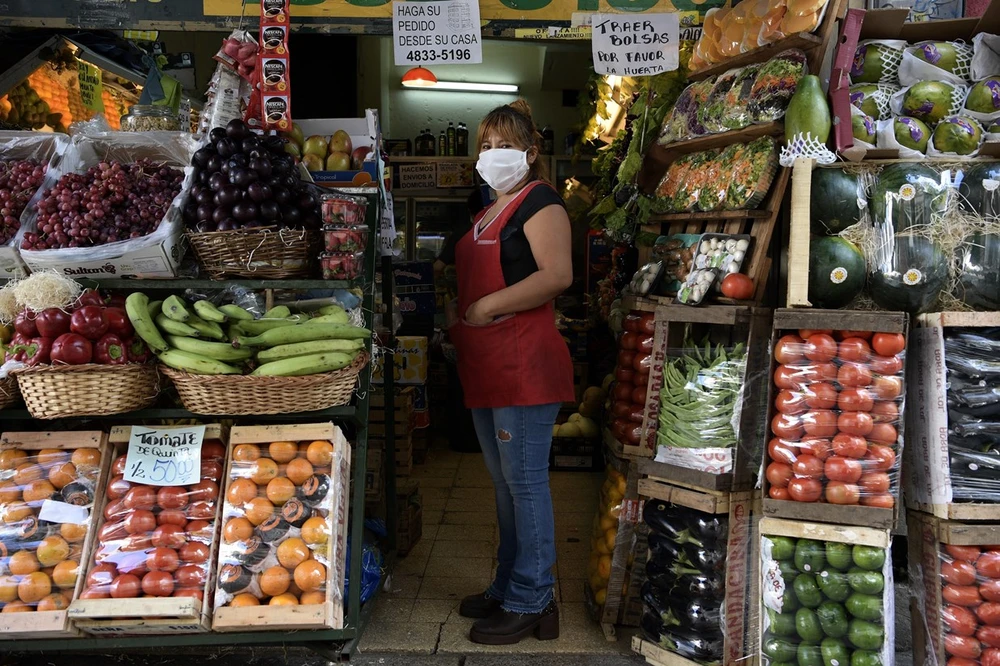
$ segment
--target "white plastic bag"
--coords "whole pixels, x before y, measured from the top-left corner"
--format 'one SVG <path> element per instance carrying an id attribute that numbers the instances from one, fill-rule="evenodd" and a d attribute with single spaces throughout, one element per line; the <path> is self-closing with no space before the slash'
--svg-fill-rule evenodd
<path id="1" fill-rule="evenodd" d="M 957 86 L 965 86 L 970 79 L 973 51 L 970 46 L 960 41 L 948 42 L 934 42 L 928 41 L 909 47 L 904 50 L 898 73 L 900 84 L 904 87 L 913 85 L 921 81 L 932 80 L 946 81 Z M 937 48 L 936 44 L 946 44 L 955 50 L 956 62 L 950 70 L 935 65 L 948 56 Z M 925 55 L 923 60 L 915 54 L 919 51 Z"/>
<path id="2" fill-rule="evenodd" d="M 1000 74 L 1000 35 L 985 33 L 979 33 L 973 39 L 973 53 L 970 79 L 977 80 Z"/>

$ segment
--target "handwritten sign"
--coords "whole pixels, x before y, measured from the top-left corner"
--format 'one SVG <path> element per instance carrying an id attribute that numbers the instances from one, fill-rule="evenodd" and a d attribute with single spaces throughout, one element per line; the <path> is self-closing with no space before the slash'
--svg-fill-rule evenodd
<path id="1" fill-rule="evenodd" d="M 85 62 L 79 60 L 78 65 L 78 78 L 81 96 L 84 106 L 89 109 L 98 112 L 104 112 L 103 95 L 103 86 L 100 68 Z"/>
<path id="2" fill-rule="evenodd" d="M 412 66 L 434 64 L 482 64 L 482 46 L 480 14 L 478 0 L 398 1 L 393 2 L 392 15 L 394 58 L 396 66 Z"/>
<path id="3" fill-rule="evenodd" d="M 677 13 L 652 13 L 639 16 L 623 14 L 594 14 L 592 22 L 592 48 L 594 67 L 596 73 L 621 76 L 651 76 L 678 69 L 679 63 L 679 19 Z"/>
<path id="4" fill-rule="evenodd" d="M 200 482 L 201 460 L 201 450 L 205 432 L 205 425 L 180 428 L 150 428 L 133 426 L 130 436 L 124 477 L 126 481 L 158 486 L 177 486 L 194 484 Z"/>

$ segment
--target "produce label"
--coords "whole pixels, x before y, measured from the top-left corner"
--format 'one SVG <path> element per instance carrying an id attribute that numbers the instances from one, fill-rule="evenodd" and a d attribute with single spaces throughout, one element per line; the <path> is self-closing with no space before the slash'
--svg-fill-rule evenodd
<path id="1" fill-rule="evenodd" d="M 395 66 L 439 64 L 482 64 L 481 26 L 479 4 L 471 0 L 444 0 L 424 2 L 393 2 L 392 22 Z"/>
<path id="2" fill-rule="evenodd" d="M 87 523 L 89 516 L 89 507 L 72 504 L 46 499 L 42 503 L 38 516 L 39 520 L 53 523 L 82 525 Z"/>
<path id="3" fill-rule="evenodd" d="M 79 60 L 78 67 L 78 76 L 80 92 L 83 103 L 85 107 L 91 110 L 102 113 L 104 111 L 103 98 L 103 86 L 100 68 L 85 62 Z"/>
<path id="4" fill-rule="evenodd" d="M 679 65 L 679 18 L 677 13 L 651 13 L 637 17 L 619 14 L 595 14 L 592 23 L 592 50 L 595 72 L 602 74 L 624 76 L 650 76 L 677 69 Z"/>
<path id="5" fill-rule="evenodd" d="M 124 477 L 126 481 L 156 486 L 179 486 L 197 484 L 200 480 L 201 464 L 201 450 L 206 428 L 202 425 L 179 428 L 149 428 L 138 426 L 132 427 L 128 448 Z"/>

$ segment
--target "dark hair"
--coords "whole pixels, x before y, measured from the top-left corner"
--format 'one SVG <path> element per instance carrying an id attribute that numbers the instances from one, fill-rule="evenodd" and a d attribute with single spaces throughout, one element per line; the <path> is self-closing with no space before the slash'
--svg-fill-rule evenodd
<path id="1" fill-rule="evenodd" d="M 541 136 L 533 121 L 529 104 L 523 99 L 518 99 L 512 103 L 495 108 L 487 114 L 480 124 L 477 139 L 477 146 L 481 146 L 489 133 L 494 132 L 525 151 L 533 147 L 540 152 L 541 142 Z M 539 177 L 540 161 L 536 159 L 531 165 L 531 177 Z"/>

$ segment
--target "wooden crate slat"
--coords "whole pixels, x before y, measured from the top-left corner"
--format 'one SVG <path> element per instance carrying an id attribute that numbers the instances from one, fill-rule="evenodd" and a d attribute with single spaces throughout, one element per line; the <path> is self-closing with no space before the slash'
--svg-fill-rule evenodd
<path id="1" fill-rule="evenodd" d="M 763 517 L 760 522 L 760 535 L 786 536 L 793 538 L 806 538 L 821 541 L 829 541 L 870 546 L 878 548 L 889 548 L 891 544 L 891 534 L 889 529 L 880 529 L 863 526 L 855 526 L 802 521 Z"/>
<path id="2" fill-rule="evenodd" d="M 716 495 L 700 492 L 669 483 L 663 480 L 652 478 L 639 479 L 638 490 L 641 496 L 660 500 L 711 514 L 729 513 L 729 500 L 728 495 Z"/>

